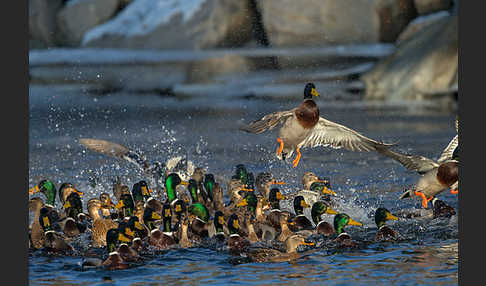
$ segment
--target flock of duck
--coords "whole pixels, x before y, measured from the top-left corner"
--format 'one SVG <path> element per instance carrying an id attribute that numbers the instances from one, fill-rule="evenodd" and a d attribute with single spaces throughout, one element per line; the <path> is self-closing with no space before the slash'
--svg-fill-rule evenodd
<path id="1" fill-rule="evenodd" d="M 321 247 L 348 248 L 359 247 L 360 241 L 350 236 L 344 228 L 364 225 L 340 211 L 328 178 L 322 178 L 312 172 L 306 172 L 302 178 L 302 189 L 284 194 L 278 187 L 286 182 L 279 181 L 271 172 L 262 172 L 255 175 L 243 164 L 236 165 L 232 178 L 226 180 L 208 172 L 203 168 L 191 166 L 184 160 L 175 163 L 150 162 L 136 152 L 122 145 L 104 140 L 84 138 L 79 142 L 88 149 L 132 162 L 143 171 L 143 178 L 130 188 L 118 178 L 114 180 L 111 192 L 104 192 L 97 197 L 90 198 L 84 208 L 82 201 L 83 192 L 70 183 L 64 183 L 57 188 L 51 180 L 45 178 L 29 190 L 29 194 L 41 193 L 46 197 L 34 196 L 29 200 L 29 210 L 33 212 L 34 218 L 29 230 L 29 250 L 64 254 L 83 253 L 83 267 L 105 267 L 111 269 L 124 269 L 142 261 L 158 251 L 176 248 L 211 247 L 254 262 L 277 261 L 290 261 L 298 258 L 304 250 Z M 451 193 L 458 194 L 458 135 L 453 138 L 436 161 L 422 156 L 405 154 L 390 149 L 393 145 L 371 139 L 347 127 L 322 118 L 313 97 L 319 95 L 314 84 L 308 83 L 304 90 L 304 100 L 299 106 L 291 110 L 271 113 L 239 129 L 258 134 L 282 125 L 276 138 L 279 145 L 276 154 L 280 160 L 288 160 L 296 152 L 292 165 L 296 168 L 302 156 L 300 149 L 306 147 L 327 146 L 355 151 L 376 151 L 399 162 L 408 169 L 416 171 L 421 175 L 414 187 L 404 192 L 400 198 L 416 196 L 421 197 L 423 208 L 428 208 L 428 202 L 432 203 L 434 217 L 454 215 L 456 210 L 435 196 L 450 188 Z M 399 220 L 388 209 L 381 207 L 375 210 L 376 235 L 374 241 L 400 240 L 400 234 L 385 223 L 389 220 Z M 164 183 L 159 192 L 150 187 L 149 182 L 160 180 Z M 79 237 L 88 239 L 88 246 L 79 244 Z M 333 225 L 324 220 L 324 216 L 333 216 Z M 55 209 L 56 196 L 62 205 L 61 209 Z M 316 246 L 316 236 L 324 243 Z M 303 213 L 305 209 L 310 209 L 310 216 Z M 456 117 L 456 132 L 459 126 Z"/>

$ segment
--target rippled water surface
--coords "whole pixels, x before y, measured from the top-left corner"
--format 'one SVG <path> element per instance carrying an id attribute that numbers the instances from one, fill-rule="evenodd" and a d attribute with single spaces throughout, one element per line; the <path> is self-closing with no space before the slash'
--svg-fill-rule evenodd
<path id="1" fill-rule="evenodd" d="M 458 283 L 458 228 L 457 217 L 432 219 L 429 211 L 421 210 L 419 198 L 397 201 L 400 194 L 417 180 L 418 175 L 392 160 L 375 153 L 360 153 L 325 148 L 303 149 L 301 162 L 297 168 L 276 159 L 276 131 L 257 135 L 240 132 L 238 127 L 267 113 L 292 108 L 301 102 L 301 94 L 294 99 L 221 98 L 217 97 L 181 98 L 144 94 L 114 94 L 95 95 L 83 89 L 66 86 L 32 86 L 30 87 L 29 166 L 29 185 L 33 186 L 42 178 L 50 178 L 58 186 L 64 182 L 71 182 L 84 192 L 83 203 L 104 191 L 111 192 L 111 180 L 118 175 L 129 187 L 142 178 L 136 167 L 129 163 L 85 150 L 76 140 L 85 137 L 97 138 L 117 142 L 139 151 L 150 159 L 163 161 L 184 151 L 197 166 L 202 166 L 222 179 L 230 177 L 236 164 L 244 163 L 251 172 L 269 171 L 289 183 L 282 188 L 287 194 L 299 188 L 302 174 L 307 171 L 330 177 L 332 185 L 338 195 L 339 210 L 362 222 L 364 227 L 349 227 L 348 232 L 357 240 L 370 241 L 377 230 L 372 214 L 377 207 L 384 206 L 394 213 L 419 212 L 424 216 L 388 223 L 403 235 L 404 240 L 394 243 L 368 243 L 363 249 L 351 250 L 320 249 L 303 252 L 303 257 L 292 263 L 240 263 L 226 252 L 202 248 L 172 250 L 148 257 L 144 263 L 125 270 L 110 271 L 98 269 L 81 269 L 81 256 L 45 256 L 40 251 L 30 253 L 29 261 L 30 284 L 100 284 L 108 282 L 137 285 L 158 283 L 181 284 L 290 284 L 368 285 L 372 283 L 380 285 L 453 285 Z M 370 137 L 388 142 L 399 142 L 398 150 L 422 155 L 436 160 L 455 133 L 454 124 L 455 116 L 450 112 L 431 111 L 409 106 L 380 108 L 357 102 L 328 102 L 324 96 L 316 100 L 322 116 L 350 127 Z M 457 197 L 446 191 L 438 196 L 457 210 Z"/>

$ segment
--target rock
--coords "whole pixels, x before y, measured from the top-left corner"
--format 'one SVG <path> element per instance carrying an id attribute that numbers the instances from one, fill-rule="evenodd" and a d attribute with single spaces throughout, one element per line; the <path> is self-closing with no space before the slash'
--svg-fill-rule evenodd
<path id="1" fill-rule="evenodd" d="M 32 48 L 41 48 L 55 46 L 55 41 L 54 37 L 56 29 L 56 14 L 62 6 L 63 2 L 62 0 L 29 0 L 29 46 Z"/>
<path id="2" fill-rule="evenodd" d="M 427 99 L 434 95 L 442 94 L 448 90 L 454 90 L 454 85 L 457 85 L 458 63 L 458 43 L 457 10 L 450 16 L 441 18 L 417 32 L 411 37 L 403 41 L 392 55 L 382 60 L 370 71 L 362 75 L 361 79 L 366 85 L 365 99 L 377 99 L 393 101 Z"/>
<path id="3" fill-rule="evenodd" d="M 393 42 L 401 31 L 416 14 L 413 4 L 413 0 L 307 0 L 303 1 L 287 0 L 266 0 L 257 2 L 262 13 L 264 26 L 271 45 L 276 47 L 301 46 L 328 45 L 364 43 Z"/>
<path id="4" fill-rule="evenodd" d="M 57 22 L 58 30 L 57 37 L 60 44 L 68 46 L 79 46 L 86 31 L 90 30 L 96 26 L 101 24 L 108 20 L 113 16 L 114 16 L 119 7 L 121 0 L 71 0 L 60 10 L 57 16 Z"/>
<path id="5" fill-rule="evenodd" d="M 441 11 L 436 13 L 435 13 L 424 16 L 417 17 L 408 24 L 404 31 L 400 34 L 395 43 L 398 45 L 399 44 L 407 39 L 411 37 L 417 32 L 434 23 L 438 20 L 442 18 L 450 16 L 450 13 L 447 11 Z"/>
<path id="6" fill-rule="evenodd" d="M 134 0 L 113 19 L 88 31 L 83 38 L 82 44 L 86 47 L 106 47 L 156 49 L 200 49 L 239 46 L 249 41 L 252 36 L 251 11 L 248 7 L 248 2 L 239 0 L 187 0 L 183 1 L 177 0 Z"/>
<path id="7" fill-rule="evenodd" d="M 446 10 L 450 8 L 453 1 L 451 0 L 414 0 L 414 4 L 418 13 L 422 15 L 431 13 L 443 10 Z"/>

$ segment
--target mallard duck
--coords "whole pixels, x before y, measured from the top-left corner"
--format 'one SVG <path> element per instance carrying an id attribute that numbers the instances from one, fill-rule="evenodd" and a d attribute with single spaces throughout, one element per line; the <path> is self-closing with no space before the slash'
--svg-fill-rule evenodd
<path id="1" fill-rule="evenodd" d="M 283 242 L 290 236 L 294 233 L 289 229 L 288 222 L 290 217 L 290 213 L 286 211 L 285 211 L 280 214 L 279 219 L 280 229 L 280 233 L 277 239 L 278 241 Z"/>
<path id="2" fill-rule="evenodd" d="M 433 218 L 444 217 L 449 218 L 454 215 L 456 215 L 456 213 L 453 207 L 448 205 L 444 202 L 443 201 L 436 198 L 433 198 L 431 202 L 432 202 L 433 210 Z"/>
<path id="3" fill-rule="evenodd" d="M 119 210 L 119 218 L 123 219 L 125 217 L 129 217 L 134 215 L 135 208 L 135 204 L 132 196 L 129 192 L 128 194 L 121 194 L 120 199 L 115 206 L 116 209 Z"/>
<path id="4" fill-rule="evenodd" d="M 227 244 L 229 251 L 233 254 L 235 254 L 243 252 L 248 248 L 250 244 L 248 240 L 240 235 L 241 228 L 240 227 L 238 215 L 234 214 L 232 214 L 228 219 L 227 225 L 228 227 L 229 235 L 227 240 Z"/>
<path id="5" fill-rule="evenodd" d="M 148 227 L 142 224 L 137 216 L 131 216 L 127 222 L 129 228 L 133 231 L 134 231 L 134 237 L 138 237 L 142 239 L 148 236 Z"/>
<path id="6" fill-rule="evenodd" d="M 128 245 L 132 240 L 135 234 L 133 230 L 127 222 L 121 222 L 117 228 L 110 229 L 107 233 L 106 239 L 107 243 L 107 249 L 110 257 L 114 254 L 118 257 L 117 260 L 119 262 L 132 262 L 139 261 L 141 258 L 135 248 Z"/>
<path id="7" fill-rule="evenodd" d="M 191 232 L 200 238 L 205 238 L 209 236 L 208 230 L 208 226 L 209 214 L 207 209 L 203 204 L 199 203 L 195 203 L 190 205 L 188 209 L 189 213 L 189 214 L 196 216 L 194 220 L 193 218 L 191 225 L 190 223 L 190 228 Z"/>
<path id="8" fill-rule="evenodd" d="M 65 235 L 70 238 L 78 236 L 80 234 L 85 232 L 88 226 L 86 221 L 79 218 L 86 215 L 83 213 L 82 202 L 80 197 L 77 192 L 73 192 L 67 197 L 63 206 L 66 217 L 59 222 L 62 228 Z"/>
<path id="9" fill-rule="evenodd" d="M 54 208 L 55 204 L 56 192 L 56 188 L 53 182 L 49 180 L 45 179 L 40 181 L 37 185 L 32 188 L 29 189 L 29 194 L 32 195 L 38 192 L 40 192 L 45 195 L 46 199 L 46 200 L 45 204 Z"/>
<path id="10" fill-rule="evenodd" d="M 210 237 L 212 238 L 216 238 L 217 241 L 221 242 L 225 241 L 226 235 L 224 231 L 224 227 L 225 223 L 224 216 L 223 212 L 219 210 L 215 212 L 213 220 L 214 232 Z"/>
<path id="11" fill-rule="evenodd" d="M 168 174 L 165 180 L 165 189 L 167 197 L 167 201 L 171 206 L 178 199 L 176 189 L 178 185 L 189 185 L 189 183 L 185 181 L 182 180 L 180 176 L 176 173 L 172 173 Z"/>
<path id="12" fill-rule="evenodd" d="M 134 184 L 132 190 L 132 197 L 135 203 L 140 202 L 138 201 L 144 202 L 149 199 L 152 195 L 153 191 L 150 188 L 145 180 L 140 180 L 140 181 Z"/>
<path id="13" fill-rule="evenodd" d="M 411 197 L 415 195 L 422 198 L 422 207 L 427 209 L 429 201 L 446 189 L 450 188 L 452 194 L 457 194 L 458 180 L 458 152 L 455 152 L 458 147 L 458 137 L 457 134 L 449 143 L 442 153 L 437 161 L 418 155 L 411 155 L 398 152 L 392 151 L 387 148 L 380 149 L 379 152 L 401 163 L 407 169 L 418 172 L 422 176 L 415 185 L 415 187 L 404 192 L 400 197 L 400 199 Z M 456 118 L 456 133 L 458 130 L 458 122 Z"/>
<path id="14" fill-rule="evenodd" d="M 388 210 L 386 208 L 380 207 L 375 212 L 375 222 L 378 228 L 378 230 L 375 236 L 375 241 L 390 240 L 396 240 L 399 236 L 398 232 L 386 225 L 386 221 L 389 220 L 397 220 L 399 219 L 395 216 Z"/>
<path id="15" fill-rule="evenodd" d="M 162 217 L 159 212 L 156 211 L 152 208 L 148 206 L 144 209 L 143 222 L 146 227 L 147 225 L 148 230 L 151 231 L 155 229 L 156 229 L 156 222 L 161 220 L 163 218 Z"/>
<path id="16" fill-rule="evenodd" d="M 325 200 L 329 204 L 333 203 L 331 200 L 331 196 L 336 195 L 336 194 L 331 188 L 328 178 L 324 178 L 315 181 L 311 183 L 308 190 L 302 190 L 295 194 L 303 197 L 308 204 L 312 205 L 319 200 Z"/>
<path id="17" fill-rule="evenodd" d="M 116 228 L 112 228 L 107 231 L 105 240 L 106 242 L 108 252 L 112 252 L 117 250 L 116 249 L 120 244 L 121 243 L 130 243 L 134 237 L 135 233 L 133 229 L 129 226 L 128 222 L 123 221 L 121 222 L 120 222 Z"/>
<path id="18" fill-rule="evenodd" d="M 82 213 L 83 213 L 83 208 L 81 199 L 78 193 L 76 192 L 72 192 L 66 199 L 64 205 L 63 204 L 64 211 L 67 217 L 70 217 L 74 219 L 77 219 L 78 215 Z"/>
<path id="19" fill-rule="evenodd" d="M 313 221 L 316 226 L 315 227 L 315 233 L 317 234 L 321 234 L 327 237 L 335 233 L 334 229 L 331 224 L 327 222 L 322 220 L 321 216 L 324 214 L 338 214 L 337 212 L 330 207 L 329 206 L 326 202 L 322 201 L 317 201 L 312 205 L 311 212 L 311 216 Z"/>
<path id="20" fill-rule="evenodd" d="M 93 246 L 98 247 L 106 246 L 106 234 L 110 229 L 118 227 L 118 223 L 113 221 L 112 219 L 102 218 L 100 215 L 99 211 L 103 203 L 97 198 L 93 198 L 88 201 L 87 206 L 89 214 L 92 219 L 92 231 L 91 235 L 93 242 Z"/>
<path id="21" fill-rule="evenodd" d="M 272 129 L 279 125 L 283 124 L 278 133 L 277 141 L 280 145 L 277 151 L 277 157 L 282 160 L 291 157 L 295 149 L 297 154 L 292 166 L 297 167 L 301 157 L 300 149 L 304 147 L 329 146 L 336 148 L 343 148 L 353 151 L 367 151 L 376 150 L 381 147 L 391 146 L 393 144 L 387 144 L 373 140 L 345 126 L 330 121 L 319 116 L 319 108 L 312 98 L 319 95 L 313 82 L 305 85 L 304 94 L 304 100 L 299 106 L 291 110 L 274 112 L 266 115 L 260 119 L 253 122 L 246 126 L 240 128 L 241 130 L 252 133 L 259 134 Z"/>
<path id="22" fill-rule="evenodd" d="M 289 226 L 290 230 L 294 232 L 304 230 L 312 230 L 313 228 L 312 222 L 304 215 L 304 208 L 310 208 L 310 206 L 305 200 L 303 196 L 295 196 L 293 202 L 293 206 L 295 214 L 295 216 L 291 218 L 289 222 Z"/>
<path id="23" fill-rule="evenodd" d="M 36 249 L 40 249 L 44 247 L 45 234 L 40 222 L 40 210 L 44 207 L 44 203 L 41 197 L 35 197 L 29 200 L 29 210 L 34 213 L 34 217 L 31 226 L 31 231 L 30 236 L 31 246 Z"/>
<path id="24" fill-rule="evenodd" d="M 181 225 L 182 220 L 182 216 L 187 212 L 187 207 L 188 209 L 186 202 L 183 200 L 176 200 L 173 205 L 173 212 L 174 214 L 172 222 L 174 231 L 176 231 L 178 230 L 180 225 Z"/>
<path id="25" fill-rule="evenodd" d="M 59 231 L 56 219 L 51 216 L 52 212 L 50 212 L 48 208 L 41 208 L 39 218 L 39 222 L 44 232 L 44 249 L 50 252 L 69 252 L 74 251 L 73 246 L 66 241 L 66 237 L 63 236 Z"/>
<path id="26" fill-rule="evenodd" d="M 280 201 L 287 198 L 282 194 L 278 188 L 273 188 L 270 190 L 269 197 L 270 209 L 266 214 L 268 224 L 274 229 L 266 229 L 271 233 L 266 234 L 265 230 L 262 235 L 262 239 L 267 240 L 271 240 L 275 239 L 275 234 L 280 232 L 280 215 L 282 214 L 282 210 L 280 210 Z M 274 234 L 273 230 L 276 232 Z"/>
<path id="27" fill-rule="evenodd" d="M 116 270 L 125 269 L 129 268 L 129 265 L 124 261 L 119 252 L 115 251 L 111 252 L 110 251 L 108 258 L 104 261 L 103 261 L 101 265 L 105 268 L 109 270 Z"/>
<path id="28" fill-rule="evenodd" d="M 262 172 L 258 174 L 257 175 L 255 180 L 256 188 L 256 189 L 261 196 L 268 200 L 269 199 L 270 189 L 272 185 L 281 185 L 285 184 L 285 182 L 279 181 L 274 178 L 273 174 L 272 174 L 268 172 Z"/>
<path id="29" fill-rule="evenodd" d="M 239 194 L 242 189 L 246 189 L 246 187 L 248 180 L 248 174 L 249 174 L 244 164 L 239 164 L 237 165 L 236 166 L 235 173 L 232 177 L 228 184 L 227 191 L 227 195 L 230 200 L 230 206 L 232 203 L 237 204 L 234 202 L 239 202 L 242 198 L 243 197 Z"/>
<path id="30" fill-rule="evenodd" d="M 149 162 L 145 157 L 131 149 L 120 144 L 104 140 L 88 138 L 81 138 L 78 142 L 90 150 L 106 155 L 125 160 L 133 164 L 139 168 L 143 173 L 145 177 L 154 178 L 152 179 L 157 180 L 162 177 L 163 177 L 167 170 L 166 165 L 162 163 L 157 161 L 153 162 Z"/>
<path id="31" fill-rule="evenodd" d="M 285 252 L 270 248 L 252 248 L 245 254 L 250 258 L 252 262 L 277 262 L 292 261 L 297 259 L 301 256 L 297 252 L 297 247 L 300 245 L 307 245 L 315 246 L 315 242 L 306 242 L 304 236 L 297 234 L 288 237 L 285 241 Z"/>
<path id="32" fill-rule="evenodd" d="M 189 226 L 191 222 L 190 222 L 188 217 L 184 212 L 181 216 L 181 223 L 179 233 L 179 247 L 184 248 L 188 248 L 193 247 L 193 242 L 189 239 L 188 232 Z"/>
<path id="33" fill-rule="evenodd" d="M 178 243 L 174 234 L 171 223 L 172 219 L 172 212 L 171 207 L 169 203 L 164 203 L 162 211 L 163 216 L 162 221 L 162 231 L 158 228 L 154 228 L 151 232 L 149 238 L 149 245 L 156 248 L 156 249 L 161 250 L 170 248 L 175 247 Z"/>
<path id="34" fill-rule="evenodd" d="M 107 193 L 101 193 L 99 197 L 99 200 L 102 202 L 101 213 L 104 219 L 105 218 L 111 218 L 111 208 L 112 210 L 115 206 L 115 205 L 111 200 L 110 195 Z"/>
<path id="35" fill-rule="evenodd" d="M 149 161 L 141 154 L 127 147 L 120 144 L 104 140 L 89 138 L 79 139 L 79 143 L 91 150 L 100 153 L 120 159 L 125 160 L 133 164 L 143 172 L 144 177 L 148 178 L 152 181 L 157 182 L 167 174 L 167 173 L 172 172 L 178 173 L 184 180 L 189 179 L 190 175 L 194 172 L 195 165 L 184 156 L 177 156 L 169 159 L 164 163 L 157 161 Z"/>
<path id="36" fill-rule="evenodd" d="M 59 194 L 59 199 L 64 206 L 68 196 L 72 194 L 73 192 L 78 194 L 79 196 L 83 196 L 83 192 L 79 191 L 72 183 L 66 182 L 60 185 L 58 192 Z"/>
<path id="37" fill-rule="evenodd" d="M 137 262 L 141 260 L 142 259 L 138 253 L 134 248 L 130 246 L 126 243 L 121 243 L 118 248 L 117 251 L 120 255 L 124 262 Z"/>
<path id="38" fill-rule="evenodd" d="M 335 215 L 333 223 L 335 231 L 338 236 L 337 237 L 334 241 L 335 242 L 342 246 L 349 247 L 354 247 L 358 245 L 352 240 L 352 239 L 350 235 L 344 231 L 344 227 L 348 225 L 361 226 L 363 224 L 354 220 L 348 215 L 344 213 L 340 213 L 336 215 Z"/>

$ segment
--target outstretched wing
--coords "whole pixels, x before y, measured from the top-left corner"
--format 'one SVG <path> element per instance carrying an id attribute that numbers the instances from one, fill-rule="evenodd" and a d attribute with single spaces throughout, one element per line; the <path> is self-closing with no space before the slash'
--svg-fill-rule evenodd
<path id="1" fill-rule="evenodd" d="M 448 160 L 452 159 L 454 150 L 455 150 L 458 145 L 458 135 L 456 135 L 449 143 L 448 145 L 443 151 L 440 157 L 437 162 L 440 163 L 444 162 Z"/>
<path id="2" fill-rule="evenodd" d="M 419 174 L 423 174 L 429 171 L 434 168 L 438 167 L 439 165 L 438 163 L 430 159 L 423 156 L 415 155 L 410 155 L 392 151 L 387 148 L 381 148 L 376 151 L 382 154 L 395 160 L 399 162 L 406 168 L 410 170 L 418 172 Z"/>
<path id="3" fill-rule="evenodd" d="M 78 140 L 82 145 L 91 150 L 100 153 L 122 159 L 126 160 L 134 164 L 138 167 L 143 171 L 146 171 L 149 167 L 149 163 L 141 155 L 130 149 L 122 145 L 112 142 L 99 139 L 83 138 Z"/>
<path id="4" fill-rule="evenodd" d="M 251 133 L 259 134 L 264 132 L 268 130 L 272 130 L 274 128 L 278 125 L 284 122 L 289 117 L 293 116 L 293 109 L 288 111 L 281 111 L 268 114 L 258 120 L 254 121 L 246 126 L 240 127 L 240 130 L 245 131 Z"/>
<path id="5" fill-rule="evenodd" d="M 318 122 L 304 141 L 299 144 L 299 147 L 305 147 L 328 146 L 335 148 L 344 148 L 353 151 L 370 151 L 394 145 L 380 142 L 369 138 L 345 126 L 333 122 L 320 117 Z"/>

